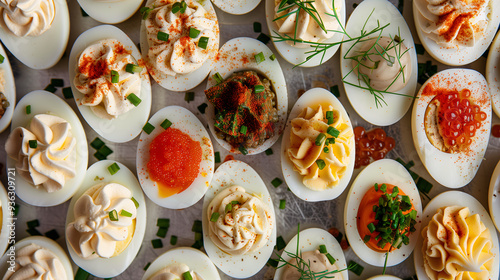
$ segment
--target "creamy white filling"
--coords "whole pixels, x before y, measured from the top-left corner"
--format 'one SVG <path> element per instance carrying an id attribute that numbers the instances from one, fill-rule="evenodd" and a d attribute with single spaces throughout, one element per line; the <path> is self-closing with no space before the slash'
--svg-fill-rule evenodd
<path id="1" fill-rule="evenodd" d="M 191 270 L 190 270 L 188 266 L 182 263 L 177 264 L 169 265 L 168 265 L 156 273 L 147 280 L 184 280 L 183 274 L 189 271 L 189 273 L 191 276 L 193 280 L 202 280 L 204 279 L 195 272 Z"/>
<path id="2" fill-rule="evenodd" d="M 310 271 L 315 273 L 326 272 L 331 272 L 339 269 L 335 264 L 331 264 L 327 257 L 318 250 L 314 250 L 301 253 L 300 256 L 305 263 L 309 265 Z M 291 259 L 290 264 L 285 266 L 283 274 L 281 280 L 297 280 L 301 279 L 302 274 L 293 266 L 297 265 L 297 259 Z M 343 279 L 341 273 L 336 273 L 327 276 L 334 276 L 334 279 L 339 280 Z"/>
<path id="3" fill-rule="evenodd" d="M 50 28 L 55 16 L 56 10 L 54 0 L 0 0 L 0 25 L 3 29 L 8 30 L 18 37 L 30 36 L 38 36 L 42 34 Z"/>

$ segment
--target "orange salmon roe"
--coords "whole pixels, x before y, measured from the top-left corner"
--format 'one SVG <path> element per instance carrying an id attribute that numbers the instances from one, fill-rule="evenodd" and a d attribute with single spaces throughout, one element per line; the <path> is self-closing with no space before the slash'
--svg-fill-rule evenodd
<path id="1" fill-rule="evenodd" d="M 188 188 L 199 174 L 200 164 L 202 157 L 202 150 L 199 142 L 192 140 L 190 136 L 174 128 L 169 128 L 153 139 L 150 145 L 150 159 L 147 165 L 149 174 L 152 180 L 158 183 L 159 187 L 159 193 L 161 197 L 167 197 L 183 191 Z"/>

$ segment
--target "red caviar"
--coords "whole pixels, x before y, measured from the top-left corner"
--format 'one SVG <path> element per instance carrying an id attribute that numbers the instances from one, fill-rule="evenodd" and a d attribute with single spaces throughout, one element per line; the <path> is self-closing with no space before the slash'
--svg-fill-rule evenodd
<path id="1" fill-rule="evenodd" d="M 159 193 L 161 197 L 167 197 L 183 191 L 188 188 L 199 174 L 200 164 L 202 157 L 202 151 L 200 143 L 194 140 L 188 135 L 175 128 L 169 128 L 154 138 L 150 145 L 150 158 L 147 165 L 149 174 L 152 180 L 158 183 L 159 187 Z"/>
<path id="2" fill-rule="evenodd" d="M 375 160 L 383 159 L 395 146 L 395 141 L 392 137 L 388 137 L 383 129 L 379 128 L 374 129 L 366 132 L 364 128 L 360 126 L 354 128 L 354 132 L 356 145 L 356 149 L 355 168 L 368 165 L 372 159 Z"/>

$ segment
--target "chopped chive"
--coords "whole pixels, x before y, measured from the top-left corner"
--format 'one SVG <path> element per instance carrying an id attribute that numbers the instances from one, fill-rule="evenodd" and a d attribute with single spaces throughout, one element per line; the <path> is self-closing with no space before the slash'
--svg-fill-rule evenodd
<path id="1" fill-rule="evenodd" d="M 254 88 L 254 92 L 256 93 L 260 93 L 264 91 L 265 89 L 266 88 L 262 85 L 255 85 Z"/>
<path id="2" fill-rule="evenodd" d="M 325 140 L 326 139 L 326 135 L 324 133 L 320 133 L 315 140 L 315 145 L 317 146 L 321 146 Z"/>
<path id="3" fill-rule="evenodd" d="M 282 236 L 278 236 L 276 242 L 276 249 L 279 251 L 286 247 L 286 243 L 283 238 Z"/>
<path id="4" fill-rule="evenodd" d="M 120 169 L 120 168 L 116 162 L 114 163 L 109 166 L 108 165 L 108 170 L 112 176 L 113 175 L 116 174 Z"/>
<path id="5" fill-rule="evenodd" d="M 17 216 L 19 212 L 20 206 L 21 205 L 15 204 L 13 214 L 13 216 Z"/>
<path id="6" fill-rule="evenodd" d="M 160 125 L 162 128 L 167 129 L 172 125 L 172 122 L 167 119 L 165 119 Z"/>
<path id="7" fill-rule="evenodd" d="M 3 63 L 5 58 L 4 57 L 4 56 L 0 54 L 0 64 L 2 64 Z"/>
<path id="8" fill-rule="evenodd" d="M 257 38 L 257 40 L 258 40 L 263 43 L 266 44 L 270 41 L 270 37 L 267 35 L 263 33 L 260 33 Z"/>
<path id="9" fill-rule="evenodd" d="M 185 1 L 181 1 L 183 2 L 180 2 L 181 6 L 181 8 L 180 12 L 183 13 L 184 13 L 187 7 L 187 5 Z"/>
<path id="10" fill-rule="evenodd" d="M 323 151 L 325 152 L 323 153 L 329 153 L 329 148 L 328 147 L 324 147 Z"/>
<path id="11" fill-rule="evenodd" d="M 276 59 L 276 58 L 275 54 L 273 54 L 269 57 L 271 61 L 277 60 Z"/>
<path id="12" fill-rule="evenodd" d="M 51 84 L 50 84 L 46 86 L 44 90 L 47 91 L 52 92 L 50 93 L 55 93 L 57 89 Z"/>
<path id="13" fill-rule="evenodd" d="M 76 274 L 74 278 L 74 280 L 85 280 L 89 278 L 90 275 L 91 274 L 79 267 Z"/>
<path id="14" fill-rule="evenodd" d="M 154 249 L 162 248 L 163 246 L 162 240 L 160 239 L 155 239 L 151 240 L 152 245 Z"/>
<path id="15" fill-rule="evenodd" d="M 202 241 L 203 239 L 203 234 L 200 232 L 195 232 L 195 241 Z"/>
<path id="16" fill-rule="evenodd" d="M 205 111 L 208 106 L 206 103 L 203 103 L 196 108 L 198 109 L 200 113 L 205 114 Z"/>
<path id="17" fill-rule="evenodd" d="M 330 91 L 332 92 L 334 96 L 338 98 L 340 97 L 340 93 L 338 85 L 333 85 L 335 86 L 330 87 Z"/>
<path id="18" fill-rule="evenodd" d="M 330 255 L 330 253 L 326 253 L 326 257 L 327 257 L 330 263 L 331 264 L 333 264 L 337 261 L 333 258 L 334 257 Z"/>
<path id="19" fill-rule="evenodd" d="M 142 15 L 142 19 L 145 20 L 147 19 L 150 13 L 153 9 L 150 8 L 146 6 L 140 9 L 140 14 Z"/>
<path id="20" fill-rule="evenodd" d="M 97 150 L 98 150 L 106 144 L 99 138 L 97 136 L 90 144 L 91 147 Z"/>
<path id="21" fill-rule="evenodd" d="M 219 72 L 216 72 L 213 76 L 213 77 L 217 84 L 221 83 L 222 81 L 223 83 L 223 79 Z"/>
<path id="22" fill-rule="evenodd" d="M 278 260 L 277 260 L 270 258 L 267 263 L 267 265 L 271 266 L 272 267 L 277 268 L 279 263 Z"/>
<path id="23" fill-rule="evenodd" d="M 101 161 L 99 160 L 104 160 L 108 158 L 100 153 L 101 152 L 96 151 L 96 153 L 94 153 L 94 157 L 98 160 Z"/>
<path id="24" fill-rule="evenodd" d="M 111 70 L 111 82 L 114 83 L 119 83 L 119 72 L 115 71 L 116 70 Z"/>
<path id="25" fill-rule="evenodd" d="M 36 149 L 37 147 L 37 142 L 38 144 L 37 140 L 29 140 L 29 147 L 33 149 Z"/>
<path id="26" fill-rule="evenodd" d="M 148 122 L 144 125 L 143 130 L 144 132 L 149 135 L 155 128 L 153 125 Z"/>
<path id="27" fill-rule="evenodd" d="M 359 276 L 361 275 L 364 269 L 365 268 L 354 261 L 351 260 L 348 265 L 348 269 L 354 273 Z"/>
<path id="28" fill-rule="evenodd" d="M 170 226 L 170 219 L 166 218 L 158 218 L 157 221 L 156 226 L 160 227 L 167 228 Z"/>
<path id="29" fill-rule="evenodd" d="M 367 225 L 367 227 L 370 232 L 371 233 L 373 233 L 374 232 L 376 228 L 374 224 L 372 223 L 371 223 Z"/>
<path id="30" fill-rule="evenodd" d="M 33 220 L 27 222 L 27 227 L 30 228 L 35 228 L 39 226 L 40 226 L 39 220 L 37 219 Z"/>
<path id="31" fill-rule="evenodd" d="M 371 237 L 370 235 L 365 235 L 365 237 L 363 239 L 364 243 L 366 243 L 370 241 Z"/>
<path id="32" fill-rule="evenodd" d="M 201 49 L 206 49 L 208 45 L 209 39 L 209 37 L 202 36 L 202 38 L 201 36 L 198 42 L 198 47 L 203 48 Z"/>
<path id="33" fill-rule="evenodd" d="M 273 154 L 273 150 L 271 148 L 267 148 L 269 149 L 265 150 L 265 154 L 268 155 L 268 156 Z"/>
<path id="34" fill-rule="evenodd" d="M 219 152 L 215 152 L 214 155 L 214 159 L 215 163 L 220 163 L 221 161 L 220 157 L 220 153 Z"/>
<path id="35" fill-rule="evenodd" d="M 158 31 L 157 35 L 157 39 L 163 41 L 168 42 L 169 38 L 169 34 L 161 31 Z"/>
<path id="36" fill-rule="evenodd" d="M 279 209 L 285 209 L 286 207 L 286 201 L 287 200 L 283 199 L 281 201 L 280 199 Z"/>
<path id="37" fill-rule="evenodd" d="M 321 170 L 326 167 L 326 163 L 323 161 L 325 160 L 319 159 L 315 161 L 317 162 L 316 163 L 319 169 Z"/>
<path id="38" fill-rule="evenodd" d="M 84 17 L 88 17 L 89 15 L 82 9 L 84 8 L 80 8 L 81 12 L 81 15 Z"/>
<path id="39" fill-rule="evenodd" d="M 123 209 L 120 211 L 120 215 L 126 217 L 131 217 L 133 216 L 132 213 L 129 212 Z"/>
<path id="40" fill-rule="evenodd" d="M 334 137 L 339 137 L 340 131 L 334 127 L 328 127 L 327 132 L 330 135 Z"/>
<path id="41" fill-rule="evenodd" d="M 159 227 L 157 231 L 156 236 L 157 236 L 161 238 L 165 238 L 167 234 L 169 228 L 161 227 Z"/>
<path id="42" fill-rule="evenodd" d="M 243 125 L 242 127 L 241 125 L 240 132 L 241 133 L 245 135 L 246 135 L 247 131 L 247 127 Z"/>
<path id="43" fill-rule="evenodd" d="M 262 31 L 262 27 L 260 22 L 254 22 L 253 25 L 253 31 L 257 33 L 260 33 Z"/>
<path id="44" fill-rule="evenodd" d="M 259 52 L 261 53 L 256 54 L 254 57 L 256 61 L 257 64 L 259 64 L 264 61 L 265 61 L 265 57 L 263 53 L 264 52 Z"/>
<path id="45" fill-rule="evenodd" d="M 143 69 L 143 68 L 137 65 L 133 64 L 127 64 L 125 68 L 126 72 L 133 74 L 136 73 L 140 73 Z"/>
<path id="46" fill-rule="evenodd" d="M 280 178 L 276 178 L 272 180 L 271 183 L 275 188 L 276 188 L 282 184 L 283 182 Z"/>
<path id="47" fill-rule="evenodd" d="M 62 93 L 63 91 L 63 95 L 65 99 L 69 99 L 73 98 L 73 95 L 71 87 L 65 87 L 64 89 L 63 87 Z"/>
<path id="48" fill-rule="evenodd" d="M 225 208 L 225 213 L 231 212 L 232 210 L 232 204 L 230 203 L 226 205 Z"/>
<path id="49" fill-rule="evenodd" d="M 42 235 L 37 229 L 33 228 L 28 228 L 26 231 L 32 236 L 42 236 Z"/>
<path id="50" fill-rule="evenodd" d="M 170 239 L 170 244 L 174 246 L 175 245 L 176 245 L 178 238 L 177 236 L 173 235 L 172 235 Z"/>
<path id="51" fill-rule="evenodd" d="M 103 145 L 97 152 L 101 154 L 102 155 L 107 158 L 107 156 L 108 156 L 112 153 L 114 152 L 111 149 L 105 145 Z"/>
<path id="52" fill-rule="evenodd" d="M 423 45 L 419 44 L 415 44 L 416 53 L 419 55 L 421 55 L 425 54 L 425 47 L 424 49 Z"/>
<path id="53" fill-rule="evenodd" d="M 128 100 L 136 107 L 143 101 L 137 96 L 133 93 L 130 93 L 127 97 Z"/>
<path id="54" fill-rule="evenodd" d="M 51 230 L 45 233 L 45 236 L 53 240 L 57 240 L 60 236 L 56 230 L 54 229 Z"/>
<path id="55" fill-rule="evenodd" d="M 140 204 L 138 202 L 133 196 L 131 199 L 133 202 L 136 208 L 138 208 Z"/>
<path id="56" fill-rule="evenodd" d="M 320 245 L 319 248 L 320 253 L 324 254 L 328 253 L 327 250 L 326 245 Z"/>
<path id="57" fill-rule="evenodd" d="M 420 177 L 417 182 L 416 185 L 418 190 L 426 194 L 428 194 L 432 188 L 433 186 L 431 183 L 424 179 L 425 178 Z"/>
<path id="58" fill-rule="evenodd" d="M 27 105 L 25 108 L 26 114 L 29 114 L 27 115 L 31 114 L 31 105 Z"/>
<path id="59" fill-rule="evenodd" d="M 193 224 L 192 229 L 193 232 L 197 232 L 202 233 L 202 222 L 199 220 L 195 220 Z"/>
<path id="60" fill-rule="evenodd" d="M 186 92 L 185 95 L 185 101 L 189 103 L 189 102 L 194 100 L 195 92 Z"/>
<path id="61" fill-rule="evenodd" d="M 189 37 L 191 38 L 195 38 L 200 34 L 200 30 L 195 29 L 197 28 L 190 27 L 189 32 Z"/>
<path id="62" fill-rule="evenodd" d="M 109 219 L 112 221 L 117 221 L 119 220 L 117 211 L 114 209 L 108 213 Z"/>
<path id="63" fill-rule="evenodd" d="M 145 271 L 148 269 L 151 264 L 151 261 L 150 263 L 149 261 L 143 269 Z"/>
<path id="64" fill-rule="evenodd" d="M 180 11 L 181 10 L 181 6 L 180 2 L 177 2 L 173 4 L 171 12 L 174 14 Z"/>
<path id="65" fill-rule="evenodd" d="M 217 222 L 218 219 L 220 215 L 218 212 L 213 212 L 215 213 L 212 213 L 210 220 L 212 222 Z"/>
<path id="66" fill-rule="evenodd" d="M 190 246 L 193 248 L 197 249 L 201 249 L 203 246 L 203 241 L 194 241 L 196 242 L 192 245 Z"/>
<path id="67" fill-rule="evenodd" d="M 240 154 L 247 155 L 248 153 L 247 149 L 243 146 L 242 145 L 239 147 L 239 151 L 242 153 Z"/>
<path id="68" fill-rule="evenodd" d="M 51 79 L 51 84 L 55 87 L 63 87 L 64 85 L 64 80 L 62 79 Z"/>

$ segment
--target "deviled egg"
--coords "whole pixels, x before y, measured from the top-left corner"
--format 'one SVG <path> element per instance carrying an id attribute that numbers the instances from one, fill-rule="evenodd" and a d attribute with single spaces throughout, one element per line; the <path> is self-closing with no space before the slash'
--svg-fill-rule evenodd
<path id="1" fill-rule="evenodd" d="M 137 47 L 123 31 L 111 25 L 101 25 L 88 30 L 81 34 L 74 43 L 69 57 L 69 74 L 75 101 L 82 115 L 89 125 L 101 136 L 110 141 L 120 143 L 127 142 L 138 136 L 147 121 L 151 107 L 151 87 L 147 71 Z"/>
<path id="2" fill-rule="evenodd" d="M 271 59 L 272 53 L 270 49 L 259 41 L 251 38 L 242 37 L 233 39 L 225 43 L 219 52 L 219 58 L 209 76 L 205 93 L 209 102 L 205 116 L 213 136 L 222 147 L 231 152 L 251 155 L 260 153 L 271 147 L 278 139 L 285 126 L 288 105 L 286 85 L 283 73 L 277 60 Z"/>
<path id="3" fill-rule="evenodd" d="M 13 175 L 16 179 L 16 194 L 26 203 L 37 206 L 52 206 L 60 204 L 72 197 L 79 187 L 84 177 L 88 162 L 88 150 L 86 136 L 82 125 L 77 116 L 68 104 L 60 98 L 50 92 L 39 90 L 28 93 L 20 100 L 13 114 L 11 132 L 6 142 L 5 147 L 8 156 L 7 161 L 7 168 L 15 170 Z"/>
<path id="4" fill-rule="evenodd" d="M 345 109 L 335 96 L 328 91 L 320 88 L 314 88 L 304 93 L 296 102 L 289 116 L 289 121 L 284 133 L 281 148 L 281 165 L 284 178 L 291 191 L 300 198 L 307 201 L 321 201 L 335 199 L 345 190 L 351 178 L 355 162 L 355 142 L 352 125 Z"/>
<path id="5" fill-rule="evenodd" d="M 3 60 L 0 64 L 0 132 L 2 132 L 7 128 L 11 121 L 15 106 L 16 100 L 16 93 L 15 86 L 14 77 L 10 63 L 7 55 L 2 46 L 0 44 L 0 54 Z"/>
<path id="6" fill-rule="evenodd" d="M 171 209 L 182 209 L 191 206 L 200 200 L 208 189 L 214 173 L 214 153 L 212 144 L 207 131 L 197 117 L 188 110 L 179 106 L 168 106 L 158 111 L 152 116 L 141 135 L 138 144 L 136 162 L 138 176 L 142 189 L 151 200 L 160 206 Z M 161 148 L 168 145 L 168 150 Z M 166 167 L 170 172 L 164 172 Z M 165 182 L 173 182 L 166 185 Z"/>
<path id="7" fill-rule="evenodd" d="M 231 160 L 224 163 L 218 167 L 208 191 L 204 197 L 202 219 L 203 225 L 204 247 L 209 257 L 219 269 L 229 276 L 236 278 L 249 278 L 261 270 L 271 256 L 276 242 L 276 221 L 272 201 L 266 186 L 255 170 L 247 164 L 240 161 Z"/>
<path id="8" fill-rule="evenodd" d="M 81 187 L 70 202 L 66 220 L 66 243 L 71 257 L 77 265 L 94 276 L 104 278 L 114 277 L 125 271 L 132 262 L 140 249 L 144 237 L 146 225 L 146 203 L 140 186 L 135 176 L 125 165 L 109 160 L 101 160 L 90 166 Z"/>
<path id="9" fill-rule="evenodd" d="M 489 212 L 496 227 L 500 232 L 500 160 L 494 170 L 491 178 L 489 186 L 488 198 Z"/>
<path id="10" fill-rule="evenodd" d="M 143 1 L 141 0 L 78 0 L 78 2 L 84 11 L 91 17 L 97 21 L 108 24 L 116 24 L 124 21 L 128 19 L 138 10 L 141 5 Z"/>
<path id="11" fill-rule="evenodd" d="M 413 108 L 412 119 L 412 132 L 415 147 L 422 162 L 432 177 L 439 183 L 449 188 L 460 188 L 469 183 L 474 177 L 483 159 L 488 143 L 491 127 L 491 105 L 488 85 L 481 73 L 468 69 L 448 69 L 434 75 L 424 83 L 419 92 Z"/>
<path id="12" fill-rule="evenodd" d="M 364 120 L 375 125 L 384 126 L 394 124 L 404 116 L 412 104 L 417 84 L 417 58 L 412 35 L 405 20 L 394 5 L 386 0 L 367 0 L 360 3 L 352 13 L 346 27 L 346 31 L 351 37 L 360 36 L 357 40 L 348 41 L 342 44 L 341 53 L 341 69 L 345 91 L 349 101 L 355 110 Z M 361 36 L 364 32 L 368 35 Z"/>
<path id="13" fill-rule="evenodd" d="M 55 65 L 61 58 L 66 48 L 68 42 L 70 29 L 68 8 L 66 0 L 30 0 L 26 1 L 0 1 L 0 38 L 2 42 L 17 59 L 27 66 L 34 69 L 46 69 Z"/>
<path id="14" fill-rule="evenodd" d="M 420 221 L 422 217 L 422 206 L 419 193 L 411 176 L 404 166 L 391 159 L 382 159 L 372 163 L 362 170 L 352 184 L 344 209 L 344 221 L 346 235 L 353 250 L 359 258 L 371 265 L 380 267 L 384 266 L 387 254 L 387 266 L 394 266 L 408 258 L 415 247 L 420 229 Z M 392 230 L 390 234 L 393 243 L 387 242 L 379 227 L 381 227 L 378 217 L 380 210 L 384 210 L 378 199 L 385 198 L 387 193 L 393 204 L 398 199 L 398 211 L 391 212 L 396 218 L 390 220 L 391 228 L 395 225 L 404 225 L 404 229 Z M 394 232 L 401 236 L 394 239 Z M 372 205 L 378 207 L 375 212 Z"/>
<path id="15" fill-rule="evenodd" d="M 258 6 L 261 1 L 262 0 L 234 0 L 230 1 L 222 0 L 211 0 L 213 4 L 223 11 L 227 13 L 236 15 L 240 15 L 248 13 L 253 10 Z"/>
<path id="16" fill-rule="evenodd" d="M 388 275 L 381 275 L 377 276 L 374 276 L 367 279 L 368 280 L 401 280 L 403 279 L 394 276 Z"/>
<path id="17" fill-rule="evenodd" d="M 11 207 L 10 200 L 11 196 L 13 199 L 15 194 L 13 191 L 13 187 L 9 190 L 10 194 L 8 197 L 6 189 L 2 183 L 0 183 L 0 226 L 1 224 L 0 233 L 0 254 L 3 254 L 8 246 L 10 231 L 9 225 L 10 211 Z M 15 181 L 11 179 L 8 183 L 8 186 L 16 186 L 15 185 Z M 9 172 L 10 170 L 6 171 Z"/>
<path id="18" fill-rule="evenodd" d="M 490 89 L 492 106 L 493 110 L 498 117 L 500 117 L 500 69 L 497 68 L 500 63 L 500 37 L 499 33 L 498 33 L 490 48 L 488 55 L 486 66 L 486 79 L 488 82 Z"/>

